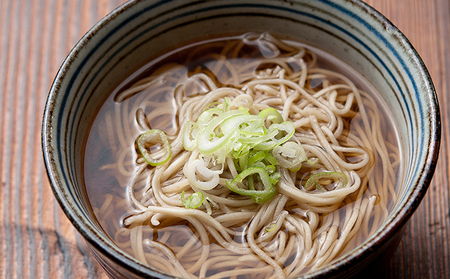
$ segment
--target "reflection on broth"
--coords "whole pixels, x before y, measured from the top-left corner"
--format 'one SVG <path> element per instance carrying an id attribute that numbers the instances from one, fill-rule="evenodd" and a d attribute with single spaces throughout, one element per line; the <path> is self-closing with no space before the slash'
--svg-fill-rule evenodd
<path id="1" fill-rule="evenodd" d="M 370 83 L 341 61 L 326 53 L 294 41 L 277 39 L 267 33 L 259 34 L 249 33 L 244 35 L 203 41 L 180 48 L 152 61 L 123 82 L 103 105 L 93 123 L 86 145 L 84 165 L 85 183 L 90 201 L 101 226 L 120 248 L 150 267 L 183 278 L 264 277 L 292 277 L 324 266 L 364 242 L 386 219 L 395 200 L 400 155 L 397 135 L 391 118 Z"/>

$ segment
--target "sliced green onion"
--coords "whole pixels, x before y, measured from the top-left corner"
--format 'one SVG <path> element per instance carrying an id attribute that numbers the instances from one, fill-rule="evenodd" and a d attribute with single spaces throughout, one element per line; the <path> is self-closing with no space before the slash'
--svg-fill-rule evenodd
<path id="1" fill-rule="evenodd" d="M 216 151 L 225 145 L 232 137 L 237 135 L 238 131 L 237 129 L 233 130 L 229 134 L 225 134 L 221 137 L 214 136 L 214 132 L 217 127 L 225 120 L 229 118 L 243 113 L 238 110 L 231 110 L 233 111 L 228 111 L 221 114 L 218 117 L 214 118 L 200 134 L 197 140 L 197 146 L 200 152 L 204 154 L 210 154 Z"/>
<path id="2" fill-rule="evenodd" d="M 260 123 L 261 123 L 260 118 L 258 121 L 254 121 L 249 123 L 245 123 L 248 125 L 244 127 L 241 127 L 240 132 L 241 136 L 253 138 L 251 137 L 258 137 L 263 136 L 267 134 L 267 129 L 263 129 L 263 125 L 262 127 Z"/>
<path id="3" fill-rule="evenodd" d="M 294 123 L 284 120 L 280 113 L 274 108 L 266 108 L 257 115 L 250 114 L 248 108 L 240 104 L 241 99 L 252 105 L 252 98 L 246 95 L 232 100 L 225 96 L 223 103 L 212 103 L 199 117 L 196 123 L 190 122 L 185 126 L 183 137 L 183 145 L 186 150 L 192 151 L 196 148 L 202 156 L 212 158 L 217 163 L 225 163 L 228 158 L 232 158 L 238 174 L 232 181 L 226 183 L 229 190 L 242 195 L 248 195 L 257 203 L 261 203 L 270 199 L 277 193 L 276 186 L 281 176 L 276 170 L 276 166 L 287 167 L 292 170 L 297 170 L 307 158 L 301 145 L 291 146 L 296 143 L 287 143 L 295 131 Z M 209 170 L 202 158 L 190 162 L 186 172 L 189 182 L 199 189 L 208 190 L 217 186 L 219 181 L 219 175 L 222 171 Z M 289 164 L 285 162 L 281 163 L 282 159 L 287 160 L 294 157 L 294 162 Z M 277 152 L 271 151 L 277 147 Z"/>
<path id="4" fill-rule="evenodd" d="M 251 197 L 254 202 L 258 204 L 260 204 L 271 199 L 276 193 L 277 191 L 276 187 L 272 187 L 272 188 L 269 193 L 263 196 L 259 196 L 253 195 Z M 248 187 L 251 190 L 258 190 L 255 186 L 254 175 L 249 175 L 247 179 Z M 278 179 L 275 183 L 274 182 L 269 175 L 270 182 L 274 185 L 278 182 Z M 279 174 L 280 176 L 280 173 L 276 173 Z"/>
<path id="5" fill-rule="evenodd" d="M 234 147 L 231 155 L 236 159 L 245 158 L 247 157 L 251 148 L 251 147 L 245 144 L 239 143 L 241 142 L 236 142 L 234 145 Z"/>
<path id="6" fill-rule="evenodd" d="M 224 99 L 224 106 L 223 111 L 227 111 L 229 110 L 230 98 L 226 97 Z"/>
<path id="7" fill-rule="evenodd" d="M 264 203 L 265 202 L 271 199 L 277 192 L 277 191 L 276 187 L 273 187 L 273 188 L 269 194 L 265 196 L 259 197 L 261 196 L 253 196 L 251 197 L 254 202 L 258 204 Z"/>
<path id="8" fill-rule="evenodd" d="M 273 165 L 265 165 L 264 169 L 265 167 L 265 169 L 268 173 L 268 174 L 272 175 L 271 174 L 275 173 L 276 167 Z M 277 183 L 273 183 L 271 184 L 275 184 Z"/>
<path id="9" fill-rule="evenodd" d="M 208 215 L 211 215 L 212 213 L 212 209 L 208 202 L 205 200 L 203 203 L 206 209 Z"/>
<path id="10" fill-rule="evenodd" d="M 269 232 L 274 231 L 277 227 L 278 226 L 274 223 L 271 223 L 265 227 L 265 232 Z"/>
<path id="11" fill-rule="evenodd" d="M 263 196 L 252 196 L 252 199 L 255 203 L 260 204 L 269 200 L 277 193 L 277 189 L 276 187 L 272 187 L 272 189 L 267 195 Z M 253 176 L 249 176 L 247 181 L 249 189 L 255 190 L 254 189 L 254 183 Z M 276 184 L 275 183 L 271 183 L 274 184 Z M 272 178 L 271 181 L 272 182 Z"/>
<path id="12" fill-rule="evenodd" d="M 336 187 L 342 186 L 343 187 L 346 185 L 347 181 L 346 177 L 343 173 L 339 172 L 323 172 L 312 175 L 309 179 L 308 179 L 305 185 L 305 189 L 307 190 L 311 190 L 315 187 L 320 190 L 321 185 L 320 182 L 321 179 L 329 179 L 334 180 L 336 184 L 337 183 Z"/>
<path id="13" fill-rule="evenodd" d="M 274 185 L 278 183 L 279 179 L 281 178 L 281 174 L 278 172 L 274 172 L 274 173 L 270 175 L 270 179 L 272 183 L 273 185 L 274 183 Z"/>
<path id="14" fill-rule="evenodd" d="M 319 159 L 317 158 L 313 158 L 315 159 L 310 159 L 312 160 L 308 159 L 306 160 L 308 164 L 313 165 L 317 164 L 319 161 Z"/>
<path id="15" fill-rule="evenodd" d="M 286 121 L 279 124 L 273 124 L 269 127 L 268 131 L 270 135 L 271 134 L 275 132 L 275 137 L 271 137 L 269 140 L 259 143 L 257 146 L 253 147 L 257 150 L 270 150 L 279 145 L 285 142 L 290 138 L 291 138 L 295 131 L 295 128 L 293 123 L 289 121 Z"/>
<path id="16" fill-rule="evenodd" d="M 183 146 L 186 150 L 190 151 L 194 150 L 197 144 L 196 142 L 196 138 L 198 131 L 198 124 L 190 121 L 187 121 L 184 132 L 183 137 Z"/>
<path id="17" fill-rule="evenodd" d="M 254 153 L 250 156 L 248 158 L 247 164 L 249 165 L 253 165 L 253 164 L 261 161 L 265 159 L 266 155 L 267 154 L 263 151 L 256 151 L 258 152 Z"/>
<path id="18" fill-rule="evenodd" d="M 251 167 L 246 169 L 240 173 L 230 182 L 226 182 L 228 188 L 232 191 L 241 195 L 254 196 L 265 196 L 269 194 L 273 190 L 273 186 L 270 180 L 269 175 L 265 169 L 261 167 Z M 242 181 L 247 177 L 254 174 L 258 174 L 262 183 L 264 188 L 262 190 L 258 190 L 246 189 L 241 187 Z"/>
<path id="19" fill-rule="evenodd" d="M 199 126 L 206 125 L 211 122 L 214 118 L 222 114 L 223 113 L 222 109 L 215 107 L 217 108 L 213 108 L 206 110 L 198 117 L 197 122 L 197 123 Z"/>
<path id="20" fill-rule="evenodd" d="M 222 106 L 222 103 L 221 103 L 217 101 L 210 103 L 205 109 L 205 111 L 209 109 L 220 107 Z"/>
<path id="21" fill-rule="evenodd" d="M 234 130 L 242 128 L 239 126 L 244 125 L 249 126 L 254 128 L 255 129 L 259 127 L 261 127 L 262 123 L 261 118 L 255 115 L 245 114 L 239 114 L 241 115 L 236 115 L 227 119 L 222 122 L 220 128 L 223 132 L 225 134 L 231 133 Z M 254 133 L 257 134 L 257 132 Z"/>
<path id="22" fill-rule="evenodd" d="M 306 154 L 303 148 L 300 144 L 291 141 L 283 143 L 285 144 L 277 146 L 271 151 L 274 157 L 281 167 L 287 168 L 292 171 L 298 171 L 301 167 L 303 162 L 307 160 Z"/>
<path id="23" fill-rule="evenodd" d="M 267 195 L 263 196 L 251 196 L 252 199 L 255 203 L 260 204 L 265 202 L 271 199 L 277 192 L 277 188 L 275 187 L 273 187 L 271 191 Z"/>
<path id="24" fill-rule="evenodd" d="M 272 108 L 266 108 L 259 113 L 259 115 L 263 120 L 265 124 L 266 127 L 270 127 L 271 124 L 276 123 L 281 123 L 284 121 L 282 116 L 276 109 Z"/>
<path id="25" fill-rule="evenodd" d="M 157 129 L 153 129 L 146 132 L 139 137 L 138 142 L 138 148 L 147 163 L 153 166 L 161 165 L 165 163 L 169 160 L 171 156 L 171 152 L 170 145 L 167 138 L 166 134 L 162 131 Z M 160 145 L 160 148 L 154 152 L 150 152 L 156 145 Z"/>
<path id="26" fill-rule="evenodd" d="M 205 199 L 203 193 L 201 192 L 196 192 L 192 194 L 186 199 L 185 200 L 184 193 L 185 193 L 184 190 L 181 194 L 181 201 L 185 208 L 190 209 L 194 209 L 199 207 L 200 206 L 201 206 Z"/>
<path id="27" fill-rule="evenodd" d="M 264 152 L 265 156 L 265 160 L 271 164 L 275 166 L 278 165 L 278 161 L 276 160 L 274 156 L 273 157 L 270 151 L 266 151 Z"/>
<path id="28" fill-rule="evenodd" d="M 322 192 L 324 192 L 322 193 L 326 192 L 323 186 L 322 186 L 316 182 L 316 189 L 317 189 Z"/>
<path id="29" fill-rule="evenodd" d="M 242 156 L 244 157 L 239 158 L 239 160 L 233 160 L 234 164 L 235 167 L 238 172 L 240 172 L 244 169 L 245 169 L 245 167 L 243 168 L 242 169 L 241 164 L 242 166 L 246 166 L 245 165 L 245 163 L 241 163 L 241 159 L 244 160 L 246 159 L 246 156 Z"/>
<path id="30" fill-rule="evenodd" d="M 196 187 L 203 190 L 209 190 L 215 188 L 219 183 L 220 179 L 219 174 L 221 174 L 223 170 L 212 170 L 206 167 L 205 162 L 199 159 L 196 159 L 190 163 L 188 167 L 187 173 L 187 177 L 190 183 Z M 197 177 L 197 173 L 200 174 L 203 180 L 199 180 Z"/>
<path id="31" fill-rule="evenodd" d="M 244 136 L 239 139 L 239 141 L 245 144 L 252 146 L 252 148 L 259 145 L 260 144 L 264 144 L 264 142 L 271 141 L 279 134 L 279 130 L 271 130 L 270 133 L 267 129 L 262 133 L 265 133 L 261 136 Z M 270 149 L 270 147 L 266 149 Z M 262 150 L 264 149 L 260 149 L 258 150 Z"/>

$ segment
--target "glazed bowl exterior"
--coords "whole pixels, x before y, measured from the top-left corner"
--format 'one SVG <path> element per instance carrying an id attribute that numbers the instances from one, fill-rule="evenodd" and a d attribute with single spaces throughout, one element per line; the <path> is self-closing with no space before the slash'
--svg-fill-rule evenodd
<path id="1" fill-rule="evenodd" d="M 421 59 L 404 35 L 384 17 L 372 8 L 362 2 L 346 0 L 304 0 L 282 1 L 265 0 L 189 1 L 149 1 L 138 0 L 127 2 L 97 23 L 77 44 L 70 53 L 59 70 L 50 91 L 44 113 L 42 132 L 43 153 L 50 182 L 55 196 L 68 218 L 85 239 L 97 260 L 111 278 L 143 278 L 147 277 L 168 278 L 172 277 L 145 266 L 118 248 L 99 226 L 89 204 L 83 184 L 82 167 L 84 144 L 92 121 L 100 106 L 117 82 L 157 54 L 188 41 L 226 34 L 242 34 L 248 32 L 270 32 L 288 38 L 299 40 L 333 54 L 347 63 L 369 80 L 381 94 L 396 120 L 402 148 L 403 173 L 399 198 L 384 225 L 368 240 L 337 261 L 304 277 L 341 278 L 371 272 L 390 259 L 401 238 L 406 224 L 424 196 L 432 178 L 438 156 L 440 137 L 440 119 L 438 102 L 431 79 Z"/>

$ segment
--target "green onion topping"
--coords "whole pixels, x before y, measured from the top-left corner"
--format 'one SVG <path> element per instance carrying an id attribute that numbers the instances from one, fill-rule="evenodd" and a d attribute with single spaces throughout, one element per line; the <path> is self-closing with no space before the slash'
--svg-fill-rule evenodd
<path id="1" fill-rule="evenodd" d="M 276 194 L 276 186 L 281 175 L 276 169 L 277 165 L 296 171 L 300 168 L 302 163 L 307 159 L 305 152 L 300 144 L 289 141 L 295 131 L 294 123 L 284 120 L 280 113 L 274 108 L 266 108 L 256 115 L 249 114 L 249 108 L 242 105 L 239 98 L 232 100 L 225 98 L 223 103 L 216 102 L 210 105 L 198 118 L 196 122 L 189 121 L 185 127 L 183 137 L 183 145 L 186 150 L 191 151 L 197 149 L 202 157 L 191 162 L 187 171 L 189 181 L 196 187 L 202 190 L 209 190 L 218 185 L 220 171 L 208 169 L 203 158 L 211 158 L 215 164 L 225 164 L 226 158 L 232 158 L 238 174 L 231 182 L 227 181 L 227 187 L 232 191 L 241 195 L 250 196 L 257 203 L 261 203 L 270 199 Z"/>
<path id="2" fill-rule="evenodd" d="M 185 208 L 190 209 L 194 209 L 200 206 L 201 206 L 205 199 L 203 193 L 201 192 L 196 192 L 192 194 L 186 199 L 185 200 L 184 194 L 184 190 L 181 194 L 181 201 Z"/>
<path id="3" fill-rule="evenodd" d="M 153 129 L 146 132 L 139 137 L 137 144 L 140 152 L 144 158 L 146 162 L 152 166 L 156 166 L 161 165 L 165 163 L 169 160 L 171 156 L 171 152 L 170 145 L 168 141 L 167 137 L 163 131 L 157 129 Z"/>
<path id="4" fill-rule="evenodd" d="M 331 180 L 335 182 L 333 183 L 336 183 L 334 188 L 340 187 L 344 187 L 347 183 L 347 181 L 346 177 L 343 173 L 339 172 L 323 172 L 312 175 L 309 179 L 308 179 L 305 185 L 305 190 L 310 190 L 314 189 L 314 187 L 320 190 L 320 191 L 324 191 L 321 181 L 322 180 L 327 180 L 327 184 L 332 184 L 328 182 Z"/>

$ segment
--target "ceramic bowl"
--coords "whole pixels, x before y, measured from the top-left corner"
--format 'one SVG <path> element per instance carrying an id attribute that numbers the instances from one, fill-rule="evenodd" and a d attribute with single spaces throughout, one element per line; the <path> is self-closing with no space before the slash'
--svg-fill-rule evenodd
<path id="1" fill-rule="evenodd" d="M 138 0 L 129 2 L 115 10 L 96 24 L 73 48 L 59 70 L 50 91 L 44 113 L 42 133 L 43 150 L 47 171 L 55 197 L 69 219 L 85 239 L 99 263 L 112 278 L 169 277 L 145 266 L 115 246 L 99 226 L 90 208 L 83 185 L 82 168 L 82 153 L 90 122 L 101 104 L 117 81 L 157 53 L 186 41 L 227 33 L 240 34 L 251 31 L 258 32 L 269 32 L 292 38 L 296 38 L 334 54 L 365 76 L 381 93 L 396 119 L 402 146 L 404 172 L 398 201 L 385 224 L 367 241 L 336 262 L 305 276 L 314 277 L 341 278 L 372 271 L 388 260 L 395 250 L 401 238 L 406 224 L 424 196 L 430 183 L 437 161 L 440 139 L 440 117 L 437 99 L 431 79 L 421 59 L 404 35 L 383 16 L 368 5 L 355 0 L 303 0 L 281 1 L 266 0 L 186 1 L 147 1 Z"/>

